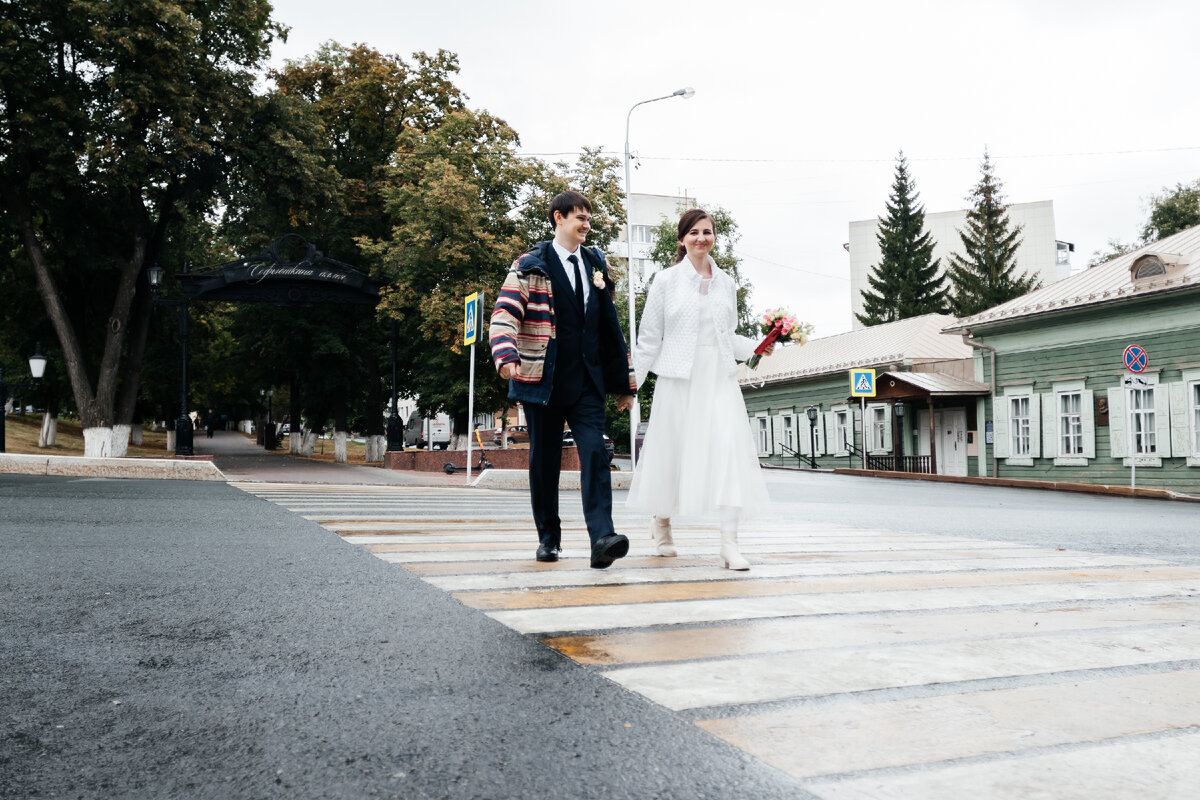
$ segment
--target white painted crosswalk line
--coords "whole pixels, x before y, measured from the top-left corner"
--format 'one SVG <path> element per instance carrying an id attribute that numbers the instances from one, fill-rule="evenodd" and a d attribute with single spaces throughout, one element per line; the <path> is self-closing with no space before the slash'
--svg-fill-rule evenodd
<path id="1" fill-rule="evenodd" d="M 527 494 L 455 488 L 246 486 L 242 488 L 320 524 L 353 545 L 448 592 L 518 632 L 540 638 L 549 646 L 799 779 L 804 790 L 826 800 L 888 798 L 1024 800 L 1048 785 L 1057 799 L 1068 784 L 1089 786 L 1088 800 L 1180 798 L 1175 787 L 1194 784 L 1200 699 L 1200 570 L 1148 558 L 1060 550 L 1009 542 L 770 519 L 740 536 L 753 570 L 735 574 L 716 565 L 717 533 L 712 525 L 677 519 L 678 559 L 653 555 L 642 516 L 614 506 L 618 530 L 632 532 L 630 555 L 608 570 L 591 570 L 578 494 L 563 494 L 564 558 L 550 565 L 532 560 L 536 542 Z M 1139 791 L 1122 795 L 1100 779 L 1111 763 L 1122 763 Z M 1156 769 L 1144 770 L 1129 759 L 1148 759 Z"/>

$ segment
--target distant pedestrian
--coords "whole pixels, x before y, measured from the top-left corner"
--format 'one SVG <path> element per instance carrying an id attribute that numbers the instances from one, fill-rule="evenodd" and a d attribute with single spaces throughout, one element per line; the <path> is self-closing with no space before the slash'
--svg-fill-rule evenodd
<path id="1" fill-rule="evenodd" d="M 213 438 L 215 429 L 217 422 L 217 418 L 212 408 L 209 408 L 205 421 L 207 438 Z"/>

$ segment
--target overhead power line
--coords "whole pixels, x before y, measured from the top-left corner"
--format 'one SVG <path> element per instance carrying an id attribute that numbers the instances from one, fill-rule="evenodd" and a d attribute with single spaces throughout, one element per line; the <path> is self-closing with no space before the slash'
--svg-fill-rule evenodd
<path id="1" fill-rule="evenodd" d="M 785 163 L 806 164 L 846 164 L 893 163 L 895 158 L 756 158 L 734 157 L 635 156 L 635 159 L 646 161 L 723 163 L 752 163 L 775 164 Z M 1176 152 L 1200 151 L 1200 145 L 1175 147 L 1045 153 L 1031 153 L 1006 155 L 990 153 L 992 160 L 1015 160 L 1133 155 Z M 909 162 L 978 161 L 979 155 L 965 156 L 923 157 L 908 157 Z M 573 152 L 523 153 L 521 157 L 567 157 L 580 155 Z M 617 151 L 601 151 L 601 155 L 620 157 L 621 153 Z"/>

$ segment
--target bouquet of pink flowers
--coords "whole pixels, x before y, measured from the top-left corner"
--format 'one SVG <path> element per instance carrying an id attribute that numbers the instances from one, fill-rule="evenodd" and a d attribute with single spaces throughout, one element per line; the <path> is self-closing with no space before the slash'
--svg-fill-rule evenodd
<path id="1" fill-rule="evenodd" d="M 777 309 L 769 309 L 763 314 L 760 326 L 765 338 L 756 348 L 753 355 L 746 361 L 747 366 L 752 369 L 756 367 L 768 347 L 781 338 L 786 341 L 795 342 L 802 345 L 806 343 L 813 330 L 813 326 L 808 323 L 799 323 L 794 316 L 782 308 Z"/>

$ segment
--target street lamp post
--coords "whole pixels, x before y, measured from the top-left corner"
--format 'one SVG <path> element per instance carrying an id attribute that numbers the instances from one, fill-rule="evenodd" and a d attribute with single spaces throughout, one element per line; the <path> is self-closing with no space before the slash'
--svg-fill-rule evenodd
<path id="1" fill-rule="evenodd" d="M 815 432 L 819 411 L 815 406 L 810 405 L 806 410 L 806 414 L 810 424 L 810 449 L 811 465 L 813 469 L 816 469 L 816 439 Z"/>
<path id="2" fill-rule="evenodd" d="M 7 401 L 10 390 L 17 392 L 30 391 L 40 383 L 45 371 L 47 360 L 40 352 L 40 343 L 38 343 L 34 354 L 28 360 L 30 370 L 34 383 L 20 382 L 10 384 L 6 383 L 2 373 L 4 369 L 0 368 L 0 453 L 6 453 L 5 422 Z"/>
<path id="3" fill-rule="evenodd" d="M 179 319 L 181 346 L 181 405 L 180 416 L 176 421 L 176 439 L 175 456 L 190 456 L 194 455 L 193 442 L 193 428 L 188 413 L 188 379 L 187 375 L 188 353 L 188 301 L 186 296 L 180 300 L 164 300 L 159 298 L 159 292 L 165 272 L 157 263 L 148 269 L 148 279 L 152 290 L 154 306 L 164 305 L 172 309 Z"/>
<path id="4" fill-rule="evenodd" d="M 629 328 L 628 347 L 632 350 L 636 340 L 636 324 L 635 293 L 632 259 L 631 202 L 631 172 L 630 123 L 632 111 L 640 105 L 674 97 L 691 98 L 695 93 L 691 87 L 686 87 L 667 95 L 638 102 L 631 106 L 627 114 L 625 146 L 625 220 L 627 252 L 626 261 Z M 637 457 L 636 446 L 637 429 L 640 423 L 640 408 L 635 391 L 630 411 L 630 443 L 631 469 L 635 466 Z"/>
<path id="5" fill-rule="evenodd" d="M 894 446 L 895 468 L 898 471 L 902 471 L 903 457 L 902 453 L 904 440 L 902 426 L 906 408 L 904 403 L 900 401 L 895 401 L 894 406 L 896 421 L 894 433 Z"/>

